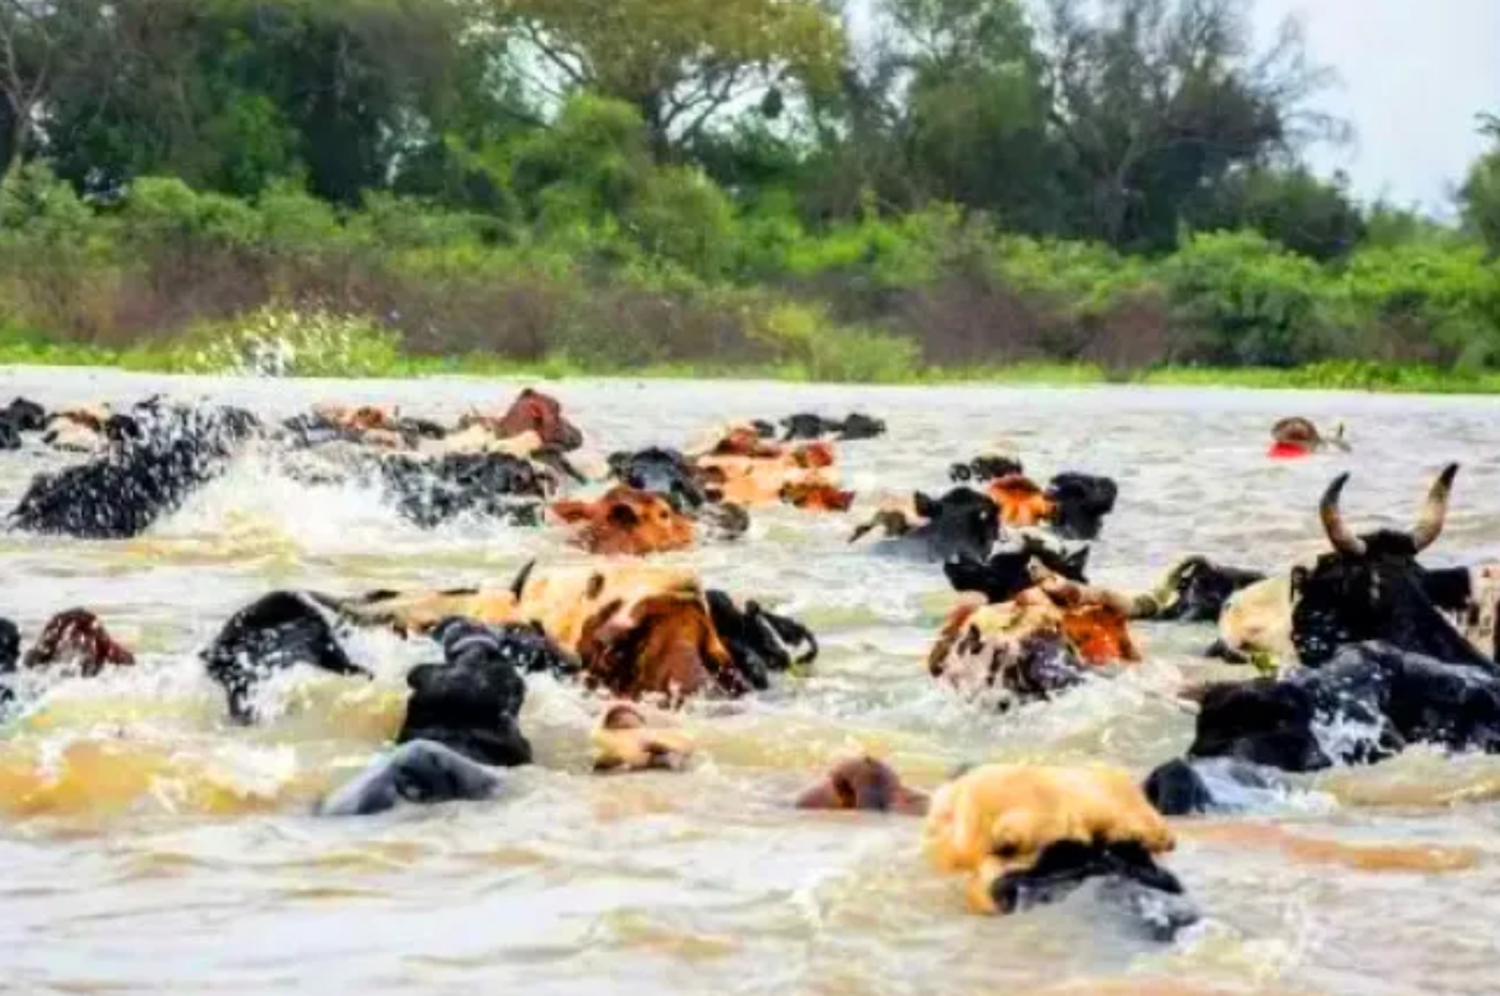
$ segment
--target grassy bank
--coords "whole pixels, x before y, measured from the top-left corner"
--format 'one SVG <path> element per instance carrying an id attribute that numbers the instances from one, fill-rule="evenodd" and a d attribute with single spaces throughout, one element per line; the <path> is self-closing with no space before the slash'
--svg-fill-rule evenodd
<path id="1" fill-rule="evenodd" d="M 1290 390 L 1332 390 L 1417 394 L 1500 394 L 1500 372 L 1463 373 L 1426 365 L 1336 361 L 1290 368 L 1167 365 L 1131 371 L 1112 370 L 1095 363 L 1032 362 L 954 367 L 914 366 L 872 377 L 863 369 L 823 368 L 816 377 L 806 364 L 793 361 L 752 363 L 668 362 L 633 365 L 583 360 L 558 352 L 530 362 L 481 353 L 444 357 L 421 356 L 404 351 L 391 339 L 353 346 L 337 337 L 291 343 L 293 356 L 282 355 L 279 365 L 246 348 L 242 328 L 239 334 L 205 342 L 201 335 L 151 341 L 121 349 L 0 331 L 0 365 L 111 368 L 136 372 L 375 378 L 415 378 L 447 375 L 539 378 L 549 380 L 591 376 L 654 379 L 748 379 L 918 385 L 971 384 L 1066 386 L 1125 384 L 1148 386 Z"/>

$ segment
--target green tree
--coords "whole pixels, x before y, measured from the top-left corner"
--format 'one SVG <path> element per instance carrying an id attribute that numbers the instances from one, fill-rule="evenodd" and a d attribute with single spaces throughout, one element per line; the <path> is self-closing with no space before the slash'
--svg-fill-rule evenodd
<path id="1" fill-rule="evenodd" d="M 1465 225 L 1485 242 L 1492 254 L 1500 254 L 1500 115 L 1480 115 L 1481 132 L 1494 140 L 1495 147 L 1473 164 L 1460 191 L 1460 201 Z"/>
<path id="2" fill-rule="evenodd" d="M 844 45 L 839 26 L 817 0 L 478 0 L 498 29 L 520 46 L 514 57 L 543 71 L 533 74 L 533 83 L 558 98 L 586 90 L 633 104 L 646 124 L 653 153 L 660 159 L 670 157 L 673 147 L 696 138 L 716 115 L 735 104 L 761 94 L 763 107 L 774 112 L 786 87 L 825 87 L 833 83 Z"/>
<path id="3" fill-rule="evenodd" d="M 1302 256 L 1328 262 L 1348 255 L 1365 239 L 1367 228 L 1365 219 L 1348 194 L 1348 177 L 1340 173 L 1330 182 L 1321 180 L 1302 165 L 1285 168 L 1253 168 L 1233 172 L 1197 202 L 1187 207 L 1187 219 L 1191 227 L 1206 231 L 1251 228 Z"/>
<path id="4" fill-rule="evenodd" d="M 1335 122 L 1307 111 L 1305 102 L 1327 82 L 1327 74 L 1308 63 L 1296 21 L 1285 22 L 1275 43 L 1266 52 L 1254 52 L 1244 0 L 1103 0 L 1099 16 L 1090 16 L 1081 0 L 1048 0 L 1047 51 L 1053 100 L 1052 128 L 1063 148 L 1062 171 L 1077 213 L 1072 234 L 1099 238 L 1125 249 L 1166 249 L 1175 245 L 1183 206 L 1194 193 L 1215 184 L 1237 166 L 1257 164 L 1310 138 L 1333 138 L 1341 133 Z"/>

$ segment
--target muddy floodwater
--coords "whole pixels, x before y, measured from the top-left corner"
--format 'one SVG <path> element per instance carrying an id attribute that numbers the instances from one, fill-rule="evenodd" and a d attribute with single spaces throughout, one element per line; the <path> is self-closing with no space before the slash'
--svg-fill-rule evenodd
<path id="1" fill-rule="evenodd" d="M 1111 759 L 1141 774 L 1186 748 L 1193 719 L 1170 695 L 1183 681 L 1229 670 L 1196 656 L 1214 637 L 1210 626 L 1141 626 L 1148 662 L 1132 672 L 1002 717 L 957 700 L 928 679 L 922 659 L 952 598 L 938 567 L 888 560 L 846 541 L 853 517 L 780 509 L 756 513 L 748 538 L 662 559 L 695 565 L 714 586 L 787 610 L 817 631 L 824 653 L 812 672 L 747 701 L 694 705 L 682 720 L 701 748 L 691 771 L 606 778 L 589 773 L 588 733 L 598 705 L 571 686 L 534 678 L 521 722 L 539 763 L 508 774 L 504 798 L 333 821 L 308 815 L 319 795 L 360 769 L 400 725 L 406 668 L 436 653 L 383 634 L 360 638 L 353 651 L 380 674 L 375 684 L 297 673 L 275 687 L 276 718 L 256 729 L 233 728 L 194 654 L 234 610 L 273 588 L 308 587 L 347 595 L 369 589 L 504 584 L 525 561 L 580 562 L 555 532 L 470 523 L 428 532 L 404 522 L 367 491 L 294 485 L 252 455 L 138 540 L 97 543 L 0 534 L 0 611 L 31 637 L 54 611 L 86 605 L 138 654 L 138 667 L 94 680 L 58 679 L 0 735 L 0 993 L 432 994 L 481 992 L 952 996 L 1028 993 L 1492 994 L 1500 990 L 1500 760 L 1418 750 L 1378 767 L 1306 777 L 1275 811 L 1247 818 L 1186 821 L 1169 862 L 1206 918 L 1173 946 L 1151 945 L 1111 925 L 1084 896 L 1021 918 L 985 919 L 964 913 L 960 882 L 928 871 L 911 818 L 793 812 L 787 800 L 834 760 L 859 747 L 880 753 L 916 785 L 931 787 L 962 762 Z M 1121 498 L 1090 558 L 1093 580 L 1126 589 L 1150 585 L 1183 554 L 1200 553 L 1240 566 L 1274 570 L 1322 547 L 1315 502 L 1337 471 L 1352 471 L 1343 506 L 1352 523 L 1408 525 L 1432 477 L 1449 459 L 1462 462 L 1447 531 L 1425 560 L 1434 565 L 1500 557 L 1500 407 L 1492 400 L 1122 389 L 855 388 L 625 381 L 549 383 L 596 453 L 655 443 L 678 445 L 727 418 L 864 411 L 888 421 L 887 438 L 840 445 L 841 480 L 866 495 L 946 487 L 948 464 L 1008 441 L 1037 478 L 1070 468 L 1115 477 Z M 198 380 L 17 369 L 0 372 L 0 402 L 20 393 L 46 404 L 207 396 L 283 416 L 321 400 L 398 402 L 407 413 L 450 419 L 472 404 L 504 407 L 520 384 L 471 380 L 342 383 Z M 1275 463 L 1264 456 L 1272 421 L 1290 413 L 1346 422 L 1354 453 Z M 0 455 L 0 501 L 9 508 L 33 474 L 66 460 L 35 448 Z"/>

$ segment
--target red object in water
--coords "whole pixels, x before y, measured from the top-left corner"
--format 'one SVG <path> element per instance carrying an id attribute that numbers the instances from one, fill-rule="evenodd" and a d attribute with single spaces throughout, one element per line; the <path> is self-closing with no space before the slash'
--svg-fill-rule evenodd
<path id="1" fill-rule="evenodd" d="M 1278 442 L 1273 444 L 1268 452 L 1268 456 L 1273 459 L 1292 459 L 1305 457 L 1310 455 L 1310 450 L 1296 445 Z"/>

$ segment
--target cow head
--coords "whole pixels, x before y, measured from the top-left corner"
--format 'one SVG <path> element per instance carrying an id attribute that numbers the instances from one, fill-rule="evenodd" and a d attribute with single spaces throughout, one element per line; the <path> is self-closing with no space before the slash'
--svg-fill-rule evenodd
<path id="1" fill-rule="evenodd" d="M 1053 477 L 1044 495 L 1054 504 L 1052 522 L 1059 535 L 1071 539 L 1093 540 L 1099 535 L 1104 517 L 1113 511 L 1118 493 L 1117 485 L 1110 478 L 1076 473 L 1063 473 Z"/>
<path id="2" fill-rule="evenodd" d="M 551 512 L 563 522 L 582 526 L 575 539 L 578 544 L 591 552 L 607 555 L 643 556 L 648 554 L 686 548 L 694 541 L 694 522 L 675 509 L 668 500 L 655 493 L 639 491 L 627 486 L 617 486 L 595 501 L 558 501 L 550 506 Z"/>
<path id="3" fill-rule="evenodd" d="M 674 593 L 648 596 L 628 605 L 619 599 L 604 605 L 584 623 L 577 648 L 587 683 L 628 700 L 661 695 L 673 706 L 694 695 L 713 692 L 736 696 L 751 690 L 714 627 L 708 606 L 702 598 Z"/>
<path id="4" fill-rule="evenodd" d="M 1152 617 L 1162 620 L 1190 622 L 1216 622 L 1229 598 L 1237 592 L 1266 579 L 1263 573 L 1218 565 L 1201 556 L 1184 559 L 1172 569 L 1154 598 L 1158 605 Z"/>
<path id="5" fill-rule="evenodd" d="M 1318 713 L 1315 697 L 1301 685 L 1260 677 L 1249 681 L 1209 685 L 1200 695 L 1195 738 L 1187 753 L 1190 758 L 1222 757 L 1293 772 L 1319 771 L 1331 765 L 1313 729 Z"/>
<path id="6" fill-rule="evenodd" d="M 1425 572 L 1415 559 L 1439 538 L 1444 525 L 1457 464 L 1451 464 L 1435 480 L 1414 528 L 1410 532 L 1386 529 L 1358 536 L 1346 526 L 1338 504 L 1349 474 L 1342 474 L 1330 484 L 1320 504 L 1320 519 L 1332 547 L 1310 570 L 1300 567 L 1292 570 L 1292 641 L 1303 663 L 1315 667 L 1327 662 L 1342 645 L 1378 639 L 1441 660 L 1493 668 L 1493 663 L 1476 651 L 1441 614 L 1424 588 Z"/>
<path id="7" fill-rule="evenodd" d="M 1034 587 L 1003 604 L 961 607 L 951 615 L 928 657 L 929 673 L 966 696 L 991 700 L 1003 711 L 1019 703 L 1046 699 L 1083 681 L 1082 665 L 1065 631 L 1063 613 L 1047 595 Z"/>
<path id="8" fill-rule="evenodd" d="M 563 416 L 561 402 L 550 396 L 526 387 L 517 397 L 506 412 L 494 424 L 495 430 L 504 437 L 513 437 L 529 431 L 536 433 L 544 445 L 554 447 L 566 452 L 578 449 L 583 443 L 583 436 L 580 430 Z"/>
<path id="9" fill-rule="evenodd" d="M 1062 899 L 1091 879 L 1102 879 L 1116 890 L 1153 935 L 1165 940 L 1196 919 L 1177 878 L 1156 862 L 1175 847 L 1174 835 L 1126 771 L 1103 765 L 1078 768 L 990 764 L 971 769 L 936 791 L 924 827 L 924 850 L 936 870 L 968 875 L 967 900 L 972 912 L 1010 914 Z"/>
<path id="10" fill-rule="evenodd" d="M 768 612 L 753 599 L 741 607 L 722 590 L 709 590 L 705 595 L 715 630 L 730 654 L 737 669 L 754 688 L 763 690 L 769 687 L 769 675 L 774 672 L 785 672 L 796 666 L 804 666 L 815 660 L 819 652 L 818 642 L 810 630 L 792 618 Z"/>
<path id="11" fill-rule="evenodd" d="M 59 665 L 76 665 L 84 677 L 94 677 L 107 666 L 129 666 L 135 663 L 133 653 L 112 638 L 96 615 L 83 609 L 74 609 L 57 614 L 47 623 L 34 645 L 25 654 L 23 664 L 28 670 Z"/>
<path id="12" fill-rule="evenodd" d="M 656 769 L 677 770 L 684 765 L 695 749 L 694 741 L 677 731 L 652 727 L 641 709 L 629 702 L 616 702 L 607 707 L 591 735 L 595 753 L 594 768 L 596 772 L 624 770 L 629 771 Z"/>
<path id="13" fill-rule="evenodd" d="M 1019 549 L 999 551 L 985 562 L 963 559 L 951 560 L 944 564 L 944 573 L 956 591 L 982 593 L 991 604 L 1008 601 L 1034 584 L 1038 567 L 1073 582 L 1087 583 L 1085 573 L 1090 550 L 1085 546 L 1071 552 L 1059 550 L 1035 536 L 1025 535 Z"/>
<path id="14" fill-rule="evenodd" d="M 699 508 L 709 500 L 697 471 L 678 450 L 653 447 L 635 452 L 616 452 L 607 459 L 611 476 L 628 487 L 661 495 L 680 511 Z"/>
<path id="15" fill-rule="evenodd" d="M 810 480 L 806 481 L 789 482 L 783 485 L 780 491 L 781 502 L 803 510 L 845 512 L 849 510 L 855 498 L 854 492 L 840 489 L 834 485 L 823 481 Z"/>
<path id="16" fill-rule="evenodd" d="M 428 741 L 439 743 L 479 763 L 494 766 L 516 766 L 531 763 L 532 750 L 516 723 L 527 693 L 520 667 L 536 666 L 538 654 L 546 655 L 545 638 L 527 628 L 495 629 L 466 620 L 454 619 L 441 623 L 436 634 L 443 648 L 444 663 L 418 665 L 407 676 L 410 695 L 397 743 Z M 562 653 L 554 647 L 551 652 L 560 658 Z"/>
<path id="17" fill-rule="evenodd" d="M 908 535 L 924 544 L 929 558 L 936 560 L 966 559 L 983 562 L 987 560 L 1000 535 L 1001 527 L 999 508 L 988 496 L 968 488 L 955 488 L 938 498 L 933 498 L 922 492 L 914 493 L 914 510 L 925 522 Z"/>
<path id="18" fill-rule="evenodd" d="M 925 793 L 906 787 L 895 770 L 879 759 L 866 755 L 842 760 L 821 779 L 801 792 L 796 799 L 796 809 L 889 812 L 909 815 L 925 815 L 928 810 L 929 799 Z"/>

